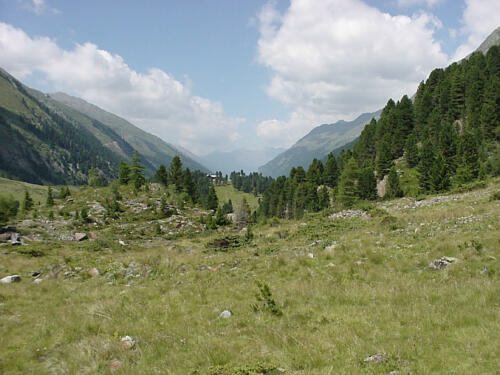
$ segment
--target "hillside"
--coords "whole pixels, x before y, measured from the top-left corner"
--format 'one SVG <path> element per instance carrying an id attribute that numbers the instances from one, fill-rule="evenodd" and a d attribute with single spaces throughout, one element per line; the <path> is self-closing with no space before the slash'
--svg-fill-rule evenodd
<path id="1" fill-rule="evenodd" d="M 145 374 L 158 369 L 159 373 L 211 375 L 253 374 L 257 375 L 362 374 L 496 374 L 499 359 L 498 308 L 500 217 L 499 182 L 498 178 L 471 192 L 432 196 L 418 200 L 406 198 L 380 202 L 361 210 L 309 214 L 300 221 L 276 220 L 255 225 L 250 241 L 230 226 L 208 231 L 198 220 L 206 211 L 193 207 L 176 208 L 172 188 L 165 203 L 172 216 L 160 216 L 161 197 L 168 191 L 152 183 L 148 190 L 134 194 L 132 187 L 120 186 L 119 216 L 109 216 L 103 206 L 113 193 L 111 188 L 82 188 L 66 200 L 56 199 L 55 207 L 37 206 L 37 214 L 20 215 L 11 224 L 17 227 L 23 245 L 0 244 L 0 278 L 19 274 L 20 282 L 0 285 L 0 337 L 9 344 L 0 345 L 0 373 L 7 375 L 30 373 L 108 373 Z M 89 213 L 86 221 L 75 217 L 83 208 Z M 76 242 L 74 233 L 83 233 L 89 238 Z"/>
<path id="2" fill-rule="evenodd" d="M 60 103 L 81 113 L 105 125 L 140 153 L 151 175 L 161 164 L 168 166 L 174 156 L 179 155 L 184 166 L 193 170 L 197 170 L 208 171 L 208 169 L 174 146 L 167 143 L 158 137 L 148 133 L 140 129 L 126 120 L 102 109 L 81 99 L 62 93 L 49 94 L 49 97 Z M 111 148 L 121 148 L 115 143 L 105 142 Z"/>
<path id="3" fill-rule="evenodd" d="M 97 168 L 104 178 L 112 178 L 115 174 L 115 166 L 121 157 L 104 146 L 101 141 L 85 126 L 61 115 L 46 105 L 40 98 L 43 94 L 32 91 L 0 68 L 0 173 L 5 176 L 34 183 L 71 184 L 79 184 L 85 182 L 88 170 L 92 167 Z"/>
<path id="4" fill-rule="evenodd" d="M 263 175 L 268 176 L 277 177 L 281 175 L 288 175 L 292 167 L 300 166 L 307 168 L 313 159 L 323 159 L 332 151 L 352 141 L 359 136 L 365 125 L 373 118 L 379 118 L 381 111 L 377 111 L 372 113 L 366 113 L 361 115 L 353 121 L 346 121 L 342 120 L 332 124 L 326 124 L 316 127 L 309 133 L 298 141 L 291 147 L 258 169 Z"/>

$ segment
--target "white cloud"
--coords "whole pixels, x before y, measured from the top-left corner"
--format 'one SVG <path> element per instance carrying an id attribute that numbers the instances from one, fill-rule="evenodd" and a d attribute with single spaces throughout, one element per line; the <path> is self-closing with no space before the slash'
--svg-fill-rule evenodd
<path id="1" fill-rule="evenodd" d="M 54 14 L 60 14 L 61 12 L 57 9 L 49 7 L 45 2 L 45 0 L 23 0 L 23 4 L 24 8 L 38 15 L 40 15 L 48 11 Z"/>
<path id="2" fill-rule="evenodd" d="M 267 89 L 268 95 L 286 105 L 291 110 L 287 121 L 264 121 L 258 125 L 258 136 L 268 140 L 281 139 L 281 145 L 288 145 L 320 123 L 330 123 L 342 119 L 351 119 L 364 112 L 373 111 L 382 107 L 390 97 L 398 99 L 405 94 L 412 94 L 416 89 L 419 81 L 425 78 L 433 68 L 445 65 L 448 59 L 441 49 L 439 43 L 434 40 L 434 31 L 442 25 L 434 15 L 420 12 L 412 17 L 384 13 L 358 0 L 345 1 L 341 0 L 292 0 L 289 9 L 283 14 L 279 14 L 271 1 L 260 12 L 260 35 L 257 60 L 271 70 L 272 77 Z"/>
<path id="3" fill-rule="evenodd" d="M 500 2 L 497 0 L 465 0 L 465 7 L 462 20 L 463 26 L 460 31 L 461 35 L 466 35 L 466 41 L 458 47 L 452 59 L 454 61 L 460 60 L 475 50 L 484 40 L 490 33 L 500 26 Z"/>
<path id="4" fill-rule="evenodd" d="M 397 0 L 398 7 L 399 6 L 403 7 L 416 6 L 420 6 L 425 5 L 428 7 L 432 7 L 438 3 L 442 3 L 447 0 Z"/>
<path id="5" fill-rule="evenodd" d="M 31 38 L 25 32 L 10 25 L 0 22 L 0 65 L 17 78 L 24 78 L 35 72 L 41 72 L 50 83 L 58 90 L 76 93 L 84 99 L 125 118 L 145 130 L 159 136 L 168 142 L 177 143 L 195 153 L 231 148 L 231 143 L 239 138 L 238 127 L 242 119 L 227 117 L 219 103 L 193 95 L 189 83 L 182 83 L 160 69 L 152 68 L 145 74 L 134 71 L 125 63 L 121 57 L 100 49 L 92 43 L 78 44 L 71 50 L 63 50 L 52 40 L 46 37 Z"/>

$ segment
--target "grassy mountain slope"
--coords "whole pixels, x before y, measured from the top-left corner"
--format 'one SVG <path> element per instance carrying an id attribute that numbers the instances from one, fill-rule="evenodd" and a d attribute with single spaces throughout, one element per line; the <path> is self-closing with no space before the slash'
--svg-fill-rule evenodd
<path id="1" fill-rule="evenodd" d="M 140 129 L 121 117 L 117 116 L 83 100 L 63 93 L 50 94 L 51 98 L 107 126 L 115 132 L 141 154 L 141 156 L 151 164 L 152 168 L 156 169 L 162 164 L 168 166 L 175 155 L 179 155 L 184 166 L 193 170 L 199 170 L 206 171 L 208 169 L 181 151 L 157 137 L 146 132 Z"/>
<path id="2" fill-rule="evenodd" d="M 15 223 L 26 246 L 1 245 L 0 277 L 19 274 L 22 282 L 0 285 L 0 338 L 9 345 L 0 345 L 0 373 L 7 375 L 31 373 L 78 373 L 109 374 L 113 368 L 121 367 L 117 373 L 140 374 L 158 373 L 211 375 L 220 374 L 316 375 L 337 374 L 497 374 L 500 351 L 498 332 L 498 293 L 500 262 L 500 201 L 490 199 L 500 188 L 498 179 L 473 192 L 431 196 L 419 201 L 406 198 L 376 203 L 371 216 L 330 217 L 332 212 L 310 214 L 300 221 L 277 220 L 252 227 L 254 239 L 233 248 L 215 248 L 207 245 L 225 235 L 244 237 L 233 232 L 204 231 L 196 220 L 203 211 L 187 207 L 168 218 L 158 219 L 157 207 L 165 190 L 157 187 L 135 195 L 130 187 L 120 187 L 122 211 L 118 219 L 107 218 L 99 203 L 113 194 L 110 188 L 83 188 L 71 196 L 75 201 L 56 200 L 55 219 L 48 219 L 52 207 L 38 206 L 38 218 L 26 217 Z M 74 212 L 86 207 L 93 224 L 73 219 Z M 455 261 L 439 270 L 428 265 L 445 256 Z M 66 240 L 76 232 L 85 232 L 94 239 L 79 242 Z M 123 345 L 120 338 L 130 335 L 134 341 L 131 349 Z M 269 294 L 259 291 L 257 280 L 269 286 Z M 219 317 L 223 309 L 233 312 L 229 318 Z M 378 353 L 379 362 L 365 360 Z M 171 194 L 167 204 L 173 204 L 175 197 Z"/>
<path id="3" fill-rule="evenodd" d="M 381 112 L 380 110 L 372 113 L 366 113 L 361 115 L 353 121 L 339 121 L 333 124 L 325 124 L 317 127 L 297 142 L 290 148 L 259 168 L 259 172 L 267 176 L 277 177 L 281 175 L 287 175 L 292 167 L 302 166 L 306 169 L 313 159 L 323 159 L 327 154 L 340 147 L 354 140 L 361 132 L 366 124 L 373 118 L 378 118 Z"/>
<path id="4" fill-rule="evenodd" d="M 105 177 L 109 178 L 115 175 L 115 165 L 120 157 L 102 145 L 98 138 L 84 126 L 61 115 L 46 105 L 40 98 L 43 94 L 34 92 L 26 87 L 6 72 L 0 68 L 0 171 L 2 175 L 34 183 L 71 184 L 78 184 L 86 181 L 86 175 L 90 167 L 96 167 Z"/>

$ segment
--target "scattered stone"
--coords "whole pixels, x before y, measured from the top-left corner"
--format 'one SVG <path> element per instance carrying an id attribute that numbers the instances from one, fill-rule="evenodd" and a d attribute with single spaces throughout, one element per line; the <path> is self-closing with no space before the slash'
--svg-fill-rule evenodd
<path id="1" fill-rule="evenodd" d="M 0 233 L 0 242 L 6 242 L 10 240 L 11 238 L 11 233 Z"/>
<path id="2" fill-rule="evenodd" d="M 33 277 L 36 277 L 40 276 L 41 272 L 39 271 L 35 271 L 31 273 L 32 278 Z"/>
<path id="3" fill-rule="evenodd" d="M 328 217 L 331 219 L 347 219 L 357 217 L 368 218 L 372 218 L 369 214 L 364 211 L 360 210 L 356 210 L 348 209 L 349 210 L 344 210 L 340 212 L 333 214 Z"/>
<path id="4" fill-rule="evenodd" d="M 61 241 L 74 241 L 75 239 L 73 235 L 65 234 L 64 234 L 59 237 Z"/>
<path id="5" fill-rule="evenodd" d="M 364 359 L 364 362 L 381 363 L 383 363 L 387 361 L 387 359 L 385 355 L 381 353 L 376 353 L 378 354 L 374 354 Z"/>
<path id="6" fill-rule="evenodd" d="M 287 371 L 283 368 L 277 368 L 276 370 L 281 373 L 285 373 Z"/>
<path id="7" fill-rule="evenodd" d="M 74 236 L 74 240 L 77 241 L 82 241 L 87 239 L 88 238 L 86 233 L 75 233 Z"/>
<path id="8" fill-rule="evenodd" d="M 7 276 L 1 279 L 0 278 L 0 283 L 8 284 L 11 283 L 19 282 L 21 281 L 21 277 L 18 275 L 9 275 L 11 276 Z"/>
<path id="9" fill-rule="evenodd" d="M 326 266 L 331 268 L 335 267 L 335 264 L 334 263 L 330 263 Z"/>
<path id="10" fill-rule="evenodd" d="M 402 373 L 398 370 L 393 370 L 395 371 L 392 371 L 386 374 L 389 375 L 396 375 Z"/>
<path id="11" fill-rule="evenodd" d="M 109 370 L 112 372 L 114 372 L 118 370 L 122 367 L 122 362 L 118 360 L 114 359 L 116 360 L 112 360 L 109 365 Z"/>
<path id="12" fill-rule="evenodd" d="M 231 311 L 227 310 L 225 310 L 220 314 L 220 318 L 222 318 L 226 319 L 231 317 L 232 315 Z"/>
<path id="13" fill-rule="evenodd" d="M 17 246 L 22 244 L 20 240 L 20 235 L 17 233 L 13 233 L 11 234 L 11 238 L 10 240 L 12 245 L 16 245 Z"/>
<path id="14" fill-rule="evenodd" d="M 315 246 L 321 243 L 323 241 L 321 240 L 317 240 L 315 241 L 314 241 L 310 244 L 307 246 L 311 247 Z"/>
<path id="15" fill-rule="evenodd" d="M 35 278 L 37 279 L 33 280 L 33 283 L 38 284 L 42 282 L 44 280 L 41 278 Z"/>
<path id="16" fill-rule="evenodd" d="M 127 336 L 122 337 L 120 341 L 120 345 L 125 349 L 130 349 L 134 347 L 136 342 L 135 339 L 130 336 L 127 335 Z"/>
<path id="17" fill-rule="evenodd" d="M 308 257 L 312 259 L 314 258 L 314 254 L 312 253 L 308 253 Z"/>
<path id="18" fill-rule="evenodd" d="M 125 246 L 129 246 L 122 240 L 120 240 L 118 241 L 120 245 Z"/>
<path id="19" fill-rule="evenodd" d="M 429 266 L 430 269 L 439 270 L 443 269 L 448 267 L 449 264 L 455 263 L 458 259 L 453 257 L 444 256 L 439 259 L 437 259 L 430 263 Z"/>
<path id="20" fill-rule="evenodd" d="M 88 274 L 92 277 L 96 277 L 100 275 L 100 273 L 98 269 L 94 267 L 88 270 Z"/>

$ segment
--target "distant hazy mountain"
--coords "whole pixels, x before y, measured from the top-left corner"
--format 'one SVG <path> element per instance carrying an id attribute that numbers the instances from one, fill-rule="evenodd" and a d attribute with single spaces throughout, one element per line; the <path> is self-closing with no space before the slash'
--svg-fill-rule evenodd
<path id="1" fill-rule="evenodd" d="M 495 45 L 500 45 L 500 26 L 499 26 L 486 38 L 476 50 L 476 51 L 480 51 L 486 54 L 489 49 L 490 48 Z"/>
<path id="2" fill-rule="evenodd" d="M 155 170 L 162 164 L 168 166 L 175 155 L 179 155 L 182 161 L 184 167 L 188 167 L 192 170 L 197 170 L 208 171 L 208 169 L 178 148 L 164 141 L 158 137 L 148 133 L 140 129 L 126 120 L 102 109 L 81 99 L 62 93 L 49 94 L 49 97 L 91 118 L 96 120 L 110 128 L 115 132 L 141 154 L 141 156 L 151 164 L 151 168 Z M 110 147 L 116 147 L 113 143 Z"/>
<path id="3" fill-rule="evenodd" d="M 248 150 L 246 149 L 234 150 L 230 152 L 214 152 L 198 158 L 213 171 L 222 171 L 223 174 L 229 174 L 233 171 L 238 171 L 242 170 L 247 173 L 257 171 L 259 166 L 274 158 L 276 156 L 285 150 L 284 148 L 266 148 L 258 150 Z"/>
<path id="4" fill-rule="evenodd" d="M 373 118 L 378 119 L 382 110 L 371 113 L 365 113 L 361 115 L 353 121 L 347 121 L 341 120 L 333 124 L 326 124 L 318 126 L 288 149 L 258 169 L 264 175 L 276 177 L 283 175 L 287 175 L 292 167 L 302 166 L 306 169 L 313 159 L 322 159 L 332 151 L 356 139 L 360 134 L 366 124 Z"/>

